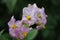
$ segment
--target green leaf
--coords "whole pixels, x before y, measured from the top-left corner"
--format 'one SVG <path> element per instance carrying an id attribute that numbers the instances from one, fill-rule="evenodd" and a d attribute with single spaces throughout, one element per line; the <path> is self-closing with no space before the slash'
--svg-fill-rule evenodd
<path id="1" fill-rule="evenodd" d="M 0 1 L 3 3 L 4 3 L 7 1 L 5 0 Z"/>
<path id="2" fill-rule="evenodd" d="M 9 34 L 5 33 L 6 34 L 1 35 L 0 40 L 13 40 L 11 39 Z"/>
<path id="3" fill-rule="evenodd" d="M 1 32 L 0 30 L 0 37 L 4 31 L 4 28 Z"/>
<path id="4" fill-rule="evenodd" d="M 37 29 L 32 29 L 27 35 L 27 37 L 23 40 L 33 40 L 36 35 L 37 35 L 38 31 Z"/>
<path id="5" fill-rule="evenodd" d="M 17 0 L 6 0 L 6 4 L 10 12 L 12 12 L 15 7 L 15 6 L 17 2 Z"/>

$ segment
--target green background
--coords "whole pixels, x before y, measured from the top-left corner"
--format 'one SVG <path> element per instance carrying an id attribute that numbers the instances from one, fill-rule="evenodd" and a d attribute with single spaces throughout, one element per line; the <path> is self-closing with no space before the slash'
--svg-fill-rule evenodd
<path id="1" fill-rule="evenodd" d="M 39 30 L 37 36 L 33 39 L 36 40 L 60 40 L 60 0 L 0 0 L 0 31 L 4 29 L 3 35 L 0 37 L 0 40 L 12 40 L 12 39 L 8 33 L 9 32 L 8 29 L 8 25 L 7 24 L 13 14 L 17 20 L 21 20 L 22 14 L 22 9 L 28 5 L 28 4 L 32 4 L 36 3 L 39 8 L 44 7 L 45 9 L 46 14 L 48 15 L 47 20 L 46 29 Z M 14 39 L 13 38 L 13 40 L 14 40 Z"/>

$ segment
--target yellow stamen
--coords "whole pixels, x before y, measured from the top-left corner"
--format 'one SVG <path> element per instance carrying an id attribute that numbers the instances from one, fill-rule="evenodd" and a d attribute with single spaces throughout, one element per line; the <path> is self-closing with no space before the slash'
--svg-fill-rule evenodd
<path id="1" fill-rule="evenodd" d="M 31 20 L 31 16 L 29 15 L 25 17 L 29 20 Z"/>
<path id="2" fill-rule="evenodd" d="M 16 29 L 17 28 L 15 24 L 13 24 L 12 27 L 14 29 Z"/>
<path id="3" fill-rule="evenodd" d="M 22 34 L 25 38 L 27 34 L 27 32 L 24 32 Z"/>

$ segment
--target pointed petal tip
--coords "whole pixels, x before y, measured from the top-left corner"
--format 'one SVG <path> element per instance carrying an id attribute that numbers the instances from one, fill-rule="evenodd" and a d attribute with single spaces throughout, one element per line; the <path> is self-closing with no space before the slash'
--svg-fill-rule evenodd
<path id="1" fill-rule="evenodd" d="M 13 19 L 14 17 L 15 16 L 10 17 Z"/>
<path id="2" fill-rule="evenodd" d="M 11 20 L 15 20 L 14 15 L 13 17 L 12 15 Z"/>
<path id="3" fill-rule="evenodd" d="M 28 3 L 28 7 L 33 5 L 29 4 Z"/>
<path id="4" fill-rule="evenodd" d="M 37 7 L 36 3 L 34 3 L 33 6 L 36 7 Z"/>

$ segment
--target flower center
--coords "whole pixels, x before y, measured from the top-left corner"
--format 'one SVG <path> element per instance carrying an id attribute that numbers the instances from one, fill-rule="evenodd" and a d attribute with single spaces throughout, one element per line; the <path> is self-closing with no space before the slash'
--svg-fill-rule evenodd
<path id="1" fill-rule="evenodd" d="M 27 32 L 24 32 L 22 34 L 25 38 L 27 34 Z"/>
<path id="2" fill-rule="evenodd" d="M 36 15 L 39 17 L 37 18 L 42 18 L 42 15 L 40 14 Z"/>
<path id="3" fill-rule="evenodd" d="M 24 28 L 25 27 L 29 27 L 29 26 L 27 23 L 23 23 Z"/>
<path id="4" fill-rule="evenodd" d="M 29 20 L 31 20 L 31 16 L 29 15 L 25 17 Z"/>
<path id="5" fill-rule="evenodd" d="M 15 24 L 13 24 L 12 27 L 12 29 L 16 29 L 17 28 Z"/>

